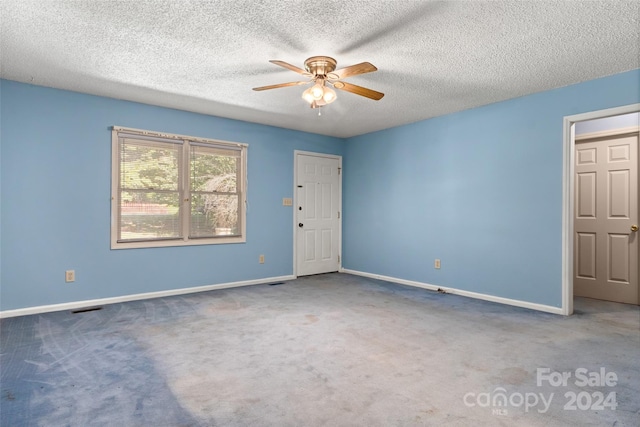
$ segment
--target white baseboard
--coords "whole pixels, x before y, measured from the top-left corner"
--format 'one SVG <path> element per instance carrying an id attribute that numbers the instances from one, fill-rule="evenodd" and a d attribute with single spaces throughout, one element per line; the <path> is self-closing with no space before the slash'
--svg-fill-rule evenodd
<path id="1" fill-rule="evenodd" d="M 414 281 L 353 270 L 343 268 L 339 272 L 376 279 L 429 290 L 436 291 L 441 290 L 448 293 L 473 298 L 508 305 L 561 315 L 565 314 L 561 308 L 518 300 L 511 299 L 479 293 L 440 286 Z"/>
<path id="2" fill-rule="evenodd" d="M 171 296 L 194 293 L 214 290 L 246 286 L 278 282 L 295 279 L 296 277 L 292 275 L 287 276 L 282 276 L 242 281 L 203 286 L 177 289 L 154 292 L 135 294 L 106 298 L 48 305 L 30 307 L 19 309 L 0 311 L 0 319 L 4 318 L 66 310 L 71 310 L 103 305 L 139 300 Z"/>
<path id="3" fill-rule="evenodd" d="M 71 310 L 103 305 L 139 300 L 202 292 L 213 290 L 255 285 L 296 279 L 295 275 L 282 276 L 195 287 L 128 295 L 115 297 L 39 306 L 10 310 L 0 311 L 0 319 L 19 316 L 66 310 Z M 441 289 L 447 293 L 529 309 L 556 314 L 564 314 L 562 308 L 516 300 L 452 288 L 376 274 L 341 268 L 339 272 L 371 278 L 434 291 Z"/>

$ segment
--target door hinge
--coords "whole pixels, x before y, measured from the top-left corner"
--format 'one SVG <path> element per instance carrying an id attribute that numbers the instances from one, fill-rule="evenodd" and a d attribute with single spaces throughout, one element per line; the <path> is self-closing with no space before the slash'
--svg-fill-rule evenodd
<path id="1" fill-rule="evenodd" d="M 342 168 L 340 167 L 338 167 L 338 174 L 341 175 L 341 172 Z"/>
<path id="2" fill-rule="evenodd" d="M 340 263 L 341 259 L 340 255 L 338 255 L 338 263 Z"/>
<path id="3" fill-rule="evenodd" d="M 337 218 L 340 219 L 340 211 L 338 211 L 337 214 Z"/>

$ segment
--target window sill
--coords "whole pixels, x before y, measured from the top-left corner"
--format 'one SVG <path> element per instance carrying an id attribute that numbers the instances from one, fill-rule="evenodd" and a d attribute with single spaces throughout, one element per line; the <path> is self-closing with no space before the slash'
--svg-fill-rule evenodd
<path id="1" fill-rule="evenodd" d="M 211 245 L 230 244 L 246 243 L 246 238 L 243 236 L 230 236 L 228 237 L 221 237 L 183 240 L 181 239 L 169 240 L 147 241 L 119 242 L 111 241 L 111 250 L 128 249 L 155 248 L 166 247 L 189 246 Z"/>

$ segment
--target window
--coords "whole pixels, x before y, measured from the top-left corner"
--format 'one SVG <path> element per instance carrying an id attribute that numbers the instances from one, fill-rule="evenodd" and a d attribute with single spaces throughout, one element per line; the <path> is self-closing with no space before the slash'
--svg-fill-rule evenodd
<path id="1" fill-rule="evenodd" d="M 192 137 L 113 127 L 112 136 L 112 208 L 111 249 L 245 242 L 246 180 L 246 144 L 232 143 Z"/>

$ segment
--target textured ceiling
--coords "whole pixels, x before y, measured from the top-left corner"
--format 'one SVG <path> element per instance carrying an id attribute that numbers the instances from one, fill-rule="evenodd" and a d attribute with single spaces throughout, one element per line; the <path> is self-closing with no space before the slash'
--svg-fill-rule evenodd
<path id="1" fill-rule="evenodd" d="M 579 1 L 471 1 L 295 0 L 172 1 L 1 0 L 1 78 L 341 137 L 348 137 L 638 68 L 639 64 L 640 1 Z M 386 93 L 380 102 L 340 91 L 336 102 L 323 108 L 321 117 L 302 100 L 303 85 L 255 93 L 252 87 L 300 80 L 301 76 L 267 62 L 277 58 L 302 68 L 305 58 L 319 54 L 335 57 L 340 68 L 369 60 L 379 71 L 352 77 L 345 81 Z"/>

